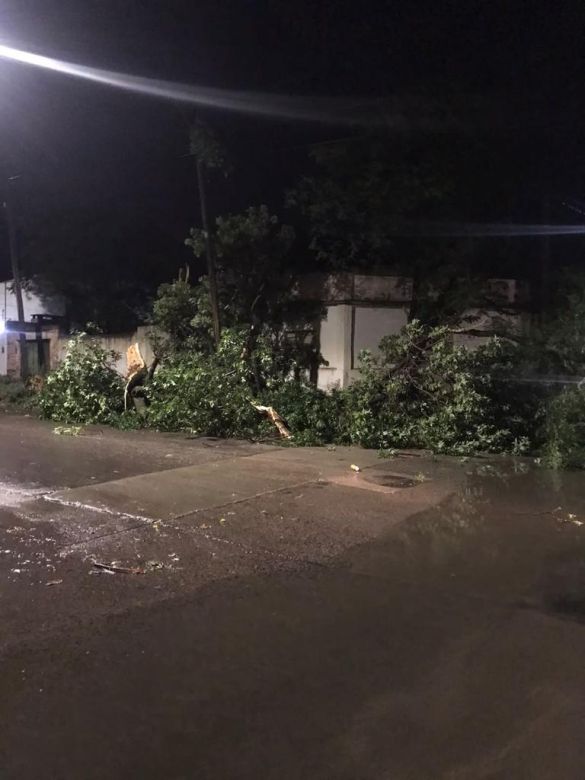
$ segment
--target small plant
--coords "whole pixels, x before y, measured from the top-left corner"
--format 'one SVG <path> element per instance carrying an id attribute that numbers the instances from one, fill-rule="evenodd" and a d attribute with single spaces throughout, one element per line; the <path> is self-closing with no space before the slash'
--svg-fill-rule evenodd
<path id="1" fill-rule="evenodd" d="M 546 466 L 556 469 L 573 467 L 578 468 L 585 468 L 585 391 L 578 388 L 564 391 L 551 401 L 548 406 L 544 429 L 545 433 L 545 442 L 543 450 L 543 462 Z"/>
<path id="2" fill-rule="evenodd" d="M 36 400 L 36 392 L 28 383 L 24 383 L 19 379 L 2 376 L 0 379 L 0 408 L 9 410 L 20 411 L 27 411 L 34 408 Z"/>
<path id="3" fill-rule="evenodd" d="M 61 365 L 47 377 L 39 396 L 39 406 L 42 416 L 59 422 L 79 424 L 101 423 L 103 424 L 114 423 L 124 407 L 124 387 L 122 378 L 114 369 L 112 364 L 118 357 L 117 353 L 106 350 L 85 333 L 80 333 L 70 340 L 65 358 Z"/>

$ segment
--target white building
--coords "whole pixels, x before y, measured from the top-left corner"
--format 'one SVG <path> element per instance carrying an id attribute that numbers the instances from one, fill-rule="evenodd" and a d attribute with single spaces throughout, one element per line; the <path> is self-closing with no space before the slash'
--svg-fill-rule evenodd
<path id="1" fill-rule="evenodd" d="M 338 273 L 334 274 L 310 274 L 301 279 L 298 290 L 299 297 L 309 300 L 322 301 L 326 314 L 320 323 L 318 338 L 320 352 L 327 365 L 321 366 L 318 373 L 318 386 L 325 390 L 335 387 L 346 388 L 358 375 L 358 360 L 360 352 L 365 349 L 377 353 L 379 343 L 384 336 L 396 334 L 407 324 L 412 297 L 412 280 L 393 276 Z M 468 327 L 477 335 L 457 334 L 454 338 L 456 343 L 472 348 L 487 340 L 496 320 L 504 319 L 515 328 L 520 327 L 522 318 L 520 311 L 502 316 L 499 312 L 471 310 L 467 314 L 475 319 Z M 516 280 L 491 280 L 489 286 L 500 300 L 512 309 L 525 297 L 525 292 Z"/>
<path id="2" fill-rule="evenodd" d="M 19 367 L 18 334 L 7 330 L 7 323 L 18 321 L 18 309 L 12 281 L 0 282 L 0 376 L 19 373 Z M 50 317 L 59 317 L 65 315 L 65 306 L 63 301 L 56 298 L 46 300 L 31 292 L 23 291 L 24 322 L 32 323 L 41 316 Z M 52 363 L 51 348 L 51 340 L 48 333 L 42 332 L 43 347 L 47 358 L 46 362 L 47 366 Z M 36 362 L 38 357 L 38 350 L 29 349 L 30 359 L 29 373 L 33 374 L 37 372 Z M 31 332 L 26 334 L 27 341 L 38 342 L 35 333 Z"/>

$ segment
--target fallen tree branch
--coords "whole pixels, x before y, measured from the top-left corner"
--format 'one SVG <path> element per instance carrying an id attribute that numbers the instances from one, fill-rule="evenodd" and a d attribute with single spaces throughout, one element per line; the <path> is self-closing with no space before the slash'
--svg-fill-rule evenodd
<path id="1" fill-rule="evenodd" d="M 273 407 L 258 405 L 252 402 L 251 401 L 253 407 L 259 412 L 265 414 L 274 424 L 283 438 L 290 439 L 292 438 L 292 434 L 279 414 Z"/>

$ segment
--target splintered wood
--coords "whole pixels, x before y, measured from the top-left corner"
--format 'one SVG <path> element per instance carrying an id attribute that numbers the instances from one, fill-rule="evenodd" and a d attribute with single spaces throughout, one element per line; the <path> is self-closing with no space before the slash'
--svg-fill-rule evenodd
<path id="1" fill-rule="evenodd" d="M 287 427 L 284 421 L 277 411 L 272 407 L 253 404 L 252 405 L 257 411 L 266 415 L 276 427 L 282 437 L 288 439 L 292 439 L 292 434 Z"/>
<path id="2" fill-rule="evenodd" d="M 129 379 L 138 372 L 146 367 L 145 362 L 141 354 L 138 343 L 135 343 L 128 348 L 127 353 L 127 371 L 126 378 Z"/>
<path id="3" fill-rule="evenodd" d="M 146 370 L 146 364 L 141 354 L 138 342 L 128 347 L 127 354 L 127 364 L 126 383 L 124 393 L 124 407 L 127 412 L 129 407 L 130 393 L 131 389 L 139 378 Z"/>

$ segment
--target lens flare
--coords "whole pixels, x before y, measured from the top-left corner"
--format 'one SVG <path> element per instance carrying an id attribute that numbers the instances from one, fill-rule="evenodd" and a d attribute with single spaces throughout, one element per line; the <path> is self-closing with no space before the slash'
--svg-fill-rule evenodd
<path id="1" fill-rule="evenodd" d="M 25 65 L 43 69 L 109 86 L 159 98 L 268 117 L 332 123 L 355 124 L 371 123 L 372 119 L 368 101 L 359 103 L 351 99 L 301 97 L 249 91 L 240 91 L 206 87 L 171 81 L 138 76 L 74 63 L 6 46 L 0 44 L 0 58 Z M 371 108 L 376 104 L 372 101 Z"/>
<path id="2" fill-rule="evenodd" d="M 419 225 L 407 234 L 412 236 L 458 238 L 471 237 L 529 237 L 585 235 L 585 224 L 527 224 L 505 223 L 466 223 L 460 224 L 446 223 L 442 224 L 433 223 Z"/>

